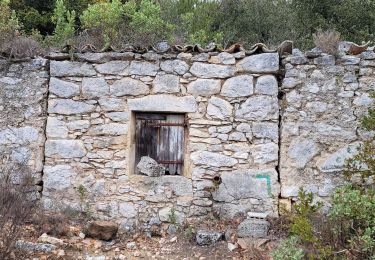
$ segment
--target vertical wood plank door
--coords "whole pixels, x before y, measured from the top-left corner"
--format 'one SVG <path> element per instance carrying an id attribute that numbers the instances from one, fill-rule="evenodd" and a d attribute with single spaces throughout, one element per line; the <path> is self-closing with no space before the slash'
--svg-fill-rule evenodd
<path id="1" fill-rule="evenodd" d="M 135 166 L 138 164 L 142 156 L 149 156 L 155 160 L 166 168 L 166 174 L 173 175 L 183 175 L 184 140 L 185 128 L 184 124 L 185 120 L 185 116 L 180 114 L 167 114 L 145 113 L 136 113 L 136 145 Z M 135 167 L 135 173 L 139 174 L 137 168 Z"/>

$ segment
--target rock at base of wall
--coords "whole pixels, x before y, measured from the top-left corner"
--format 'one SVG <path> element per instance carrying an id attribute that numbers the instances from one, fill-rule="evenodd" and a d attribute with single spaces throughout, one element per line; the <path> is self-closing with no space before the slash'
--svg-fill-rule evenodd
<path id="1" fill-rule="evenodd" d="M 38 252 L 49 253 L 56 249 L 56 246 L 51 244 L 34 243 L 21 240 L 18 240 L 15 245 L 15 247 L 21 250 L 25 251 L 34 252 Z"/>
<path id="2" fill-rule="evenodd" d="M 196 240 L 197 244 L 201 246 L 208 245 L 213 245 L 223 238 L 223 233 L 215 231 L 211 231 L 201 230 L 197 232 L 196 236 Z"/>
<path id="3" fill-rule="evenodd" d="M 263 238 L 267 236 L 270 225 L 268 221 L 259 219 L 247 219 L 240 223 L 237 230 L 238 237 L 242 238 L 246 237 Z"/>
<path id="4" fill-rule="evenodd" d="M 118 226 L 116 223 L 107 221 L 94 221 L 89 223 L 86 229 L 85 234 L 86 235 L 93 238 L 107 241 L 113 239 L 116 235 L 118 230 Z"/>
<path id="5" fill-rule="evenodd" d="M 161 176 L 165 174 L 165 168 L 161 165 L 160 165 L 153 159 L 152 158 L 147 156 L 143 156 L 140 161 L 137 165 L 137 169 L 138 169 L 140 173 L 151 177 L 156 177 Z"/>

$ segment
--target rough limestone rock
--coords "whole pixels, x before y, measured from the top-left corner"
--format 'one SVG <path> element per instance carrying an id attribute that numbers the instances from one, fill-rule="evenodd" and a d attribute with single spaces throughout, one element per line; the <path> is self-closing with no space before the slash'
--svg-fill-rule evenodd
<path id="1" fill-rule="evenodd" d="M 279 69 L 279 57 L 278 53 L 264 53 L 262 54 L 252 55 L 245 58 L 238 62 L 237 67 L 239 71 L 242 71 L 256 73 L 276 73 Z"/>
<path id="2" fill-rule="evenodd" d="M 224 236 L 223 233 L 215 231 L 202 230 L 198 230 L 196 236 L 196 241 L 198 245 L 203 246 L 210 246 L 215 245 L 218 241 L 222 240 Z"/>
<path id="3" fill-rule="evenodd" d="M 45 233 L 44 233 L 38 238 L 38 242 L 41 243 L 46 243 L 55 245 L 62 246 L 64 245 L 64 241 L 60 239 L 50 236 Z"/>
<path id="4" fill-rule="evenodd" d="M 56 61 L 52 60 L 50 63 L 50 75 L 53 77 L 63 77 L 76 76 L 80 76 L 87 77 L 96 75 L 96 72 L 93 66 L 90 64 L 78 62 L 66 61 Z"/>
<path id="5" fill-rule="evenodd" d="M 102 64 L 96 65 L 95 67 L 98 72 L 102 74 L 117 75 L 122 75 L 126 74 L 126 67 L 127 69 L 130 63 L 129 61 L 109 61 L 109 62 Z"/>
<path id="6" fill-rule="evenodd" d="M 222 88 L 221 93 L 222 96 L 235 98 L 236 97 L 244 97 L 249 96 L 253 94 L 253 76 L 245 75 L 241 75 L 239 76 L 233 77 L 226 80 Z"/>
<path id="7" fill-rule="evenodd" d="M 74 96 L 79 95 L 80 91 L 80 89 L 79 85 L 69 82 L 58 79 L 54 77 L 53 76 L 50 80 L 49 87 L 49 91 L 50 93 L 63 98 L 68 98 Z"/>
<path id="8" fill-rule="evenodd" d="M 214 118 L 218 118 L 222 120 L 227 120 L 228 118 L 229 120 L 232 115 L 233 110 L 233 106 L 227 101 L 216 97 L 213 97 L 209 99 L 207 110 L 207 114 L 208 114 Z"/>
<path id="9" fill-rule="evenodd" d="M 48 119 L 47 117 L 46 136 L 49 138 L 66 138 L 68 135 L 69 130 L 65 123 L 62 121 L 54 117 L 49 117 Z"/>
<path id="10" fill-rule="evenodd" d="M 235 75 L 236 71 L 237 71 L 235 67 L 231 66 L 223 65 L 209 64 L 198 62 L 194 62 L 190 69 L 190 72 L 195 76 L 202 78 L 227 78 Z"/>
<path id="11" fill-rule="evenodd" d="M 192 161 L 196 164 L 197 164 L 216 167 L 223 167 L 227 166 L 229 167 L 235 165 L 238 161 L 235 159 L 228 156 L 222 154 L 205 151 L 199 151 L 191 153 L 190 157 Z"/>
<path id="12" fill-rule="evenodd" d="M 89 98 L 103 97 L 109 94 L 109 87 L 107 83 L 104 78 L 83 78 L 82 83 L 82 93 L 84 97 Z"/>
<path id="13" fill-rule="evenodd" d="M 254 163 L 256 163 L 262 165 L 273 162 L 277 162 L 278 160 L 278 151 L 279 149 L 277 144 L 276 143 L 268 142 L 268 143 L 253 145 L 251 149 L 252 155 L 254 159 Z"/>
<path id="14" fill-rule="evenodd" d="M 265 76 L 260 76 L 257 80 L 255 91 L 256 94 L 262 94 L 274 96 L 277 96 L 278 92 L 278 83 L 276 77 L 272 75 L 263 75 Z"/>
<path id="15" fill-rule="evenodd" d="M 119 97 L 124 96 L 134 96 L 148 94 L 149 92 L 149 88 L 147 85 L 140 81 L 135 79 L 129 78 L 123 78 L 125 79 L 118 80 L 113 83 L 110 88 L 110 92 L 114 95 Z"/>
<path id="16" fill-rule="evenodd" d="M 68 99 L 50 99 L 48 102 L 48 111 L 49 113 L 53 113 L 65 115 L 71 115 L 85 113 L 93 112 L 95 110 L 95 106 L 84 102 L 70 100 Z"/>
<path id="17" fill-rule="evenodd" d="M 156 177 L 160 176 L 165 175 L 165 168 L 161 165 L 160 165 L 153 159 L 147 156 L 143 156 L 140 161 L 137 165 L 137 169 L 138 169 L 140 173 L 151 177 Z"/>
<path id="18" fill-rule="evenodd" d="M 174 225 L 175 224 L 181 224 L 183 223 L 185 219 L 185 215 L 181 212 L 175 210 L 169 207 L 167 207 L 161 209 L 158 214 L 159 216 L 160 221 L 170 223 L 175 221 Z"/>
<path id="19" fill-rule="evenodd" d="M 93 221 L 88 224 L 84 233 L 88 236 L 93 238 L 107 241 L 110 240 L 114 239 L 116 235 L 118 230 L 118 226 L 116 223 L 107 221 Z"/>
<path id="20" fill-rule="evenodd" d="M 279 115 L 278 100 L 276 97 L 262 96 L 255 96 L 249 98 L 243 103 L 241 105 L 239 109 L 235 113 L 236 117 L 240 119 L 251 120 L 277 120 Z"/>
<path id="21" fill-rule="evenodd" d="M 179 93 L 180 91 L 179 81 L 179 77 L 175 75 L 170 74 L 160 75 L 158 74 L 155 78 L 153 82 L 153 92 L 156 93 Z"/>
<path id="22" fill-rule="evenodd" d="M 157 73 L 159 69 L 159 65 L 153 63 L 141 61 L 132 61 L 129 68 L 129 74 L 132 75 L 151 76 L 156 76 Z"/>
<path id="23" fill-rule="evenodd" d="M 45 166 L 44 169 L 44 174 L 43 178 L 44 182 L 44 189 L 48 191 L 49 190 L 55 190 L 59 191 L 67 189 L 72 187 L 72 181 L 76 175 L 71 166 L 67 165 L 56 165 L 54 166 Z"/>
<path id="24" fill-rule="evenodd" d="M 169 60 L 161 62 L 160 66 L 163 71 L 170 73 L 176 73 L 180 75 L 182 75 L 189 71 L 189 66 L 185 61 L 177 60 Z"/>
<path id="25" fill-rule="evenodd" d="M 221 84 L 220 80 L 206 79 L 196 79 L 198 80 L 192 82 L 188 84 L 187 88 L 187 92 L 193 95 L 198 96 L 210 96 L 219 93 L 221 88 Z"/>
<path id="26" fill-rule="evenodd" d="M 84 156 L 85 156 L 86 152 L 85 145 L 84 147 L 83 141 L 79 140 L 47 140 L 45 146 L 45 154 L 47 157 L 60 158 L 80 158 Z"/>
<path id="27" fill-rule="evenodd" d="M 268 221 L 261 219 L 253 219 L 249 218 L 240 223 L 238 227 L 237 232 L 238 237 L 243 238 L 249 237 L 258 238 L 263 238 L 267 236 L 270 225 Z"/>
<path id="28" fill-rule="evenodd" d="M 354 156 L 358 153 L 358 148 L 360 147 L 360 143 L 356 143 L 350 144 L 340 149 L 334 153 L 322 163 L 319 167 L 320 171 L 325 172 L 333 172 L 342 171 L 344 168 L 346 160 L 353 157 Z"/>
<path id="29" fill-rule="evenodd" d="M 11 127 L 1 130 L 0 131 L 0 144 L 16 144 L 23 145 L 32 143 L 37 141 L 39 136 L 38 129 L 28 126 L 24 127 L 16 128 L 15 127 Z"/>
<path id="30" fill-rule="evenodd" d="M 105 111 L 122 111 L 126 110 L 126 103 L 124 100 L 115 98 L 103 98 L 99 99 L 99 104 L 102 110 Z"/>
<path id="31" fill-rule="evenodd" d="M 104 135 L 113 136 L 126 135 L 128 131 L 128 126 L 127 124 L 113 123 L 110 123 L 106 124 L 98 125 L 90 129 L 89 132 L 92 135 L 100 135 L 98 136 Z"/>
<path id="32" fill-rule="evenodd" d="M 270 139 L 276 143 L 279 137 L 279 128 L 277 123 L 259 122 L 254 122 L 252 126 L 252 131 L 253 135 L 257 138 L 265 138 Z"/>
<path id="33" fill-rule="evenodd" d="M 319 152 L 319 148 L 317 144 L 313 141 L 310 139 L 297 138 L 292 141 L 289 147 L 288 152 L 288 156 L 293 159 L 295 163 L 298 168 L 302 168 Z"/>
<path id="34" fill-rule="evenodd" d="M 150 112 L 148 111 L 171 112 L 192 113 L 196 112 L 197 108 L 197 104 L 195 98 L 192 96 L 188 96 L 180 97 L 169 95 L 151 95 L 140 98 L 130 99 L 128 101 L 129 110 L 140 111 L 145 111 Z"/>

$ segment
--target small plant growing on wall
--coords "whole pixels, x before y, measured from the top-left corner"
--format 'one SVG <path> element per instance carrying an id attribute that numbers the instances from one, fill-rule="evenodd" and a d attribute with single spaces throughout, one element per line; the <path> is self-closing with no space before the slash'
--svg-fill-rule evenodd
<path id="1" fill-rule="evenodd" d="M 82 184 L 78 186 L 77 191 L 79 195 L 80 203 L 80 209 L 84 217 L 89 220 L 89 219 L 93 218 L 92 217 L 91 207 L 88 198 L 88 193 L 86 188 L 85 188 Z"/>

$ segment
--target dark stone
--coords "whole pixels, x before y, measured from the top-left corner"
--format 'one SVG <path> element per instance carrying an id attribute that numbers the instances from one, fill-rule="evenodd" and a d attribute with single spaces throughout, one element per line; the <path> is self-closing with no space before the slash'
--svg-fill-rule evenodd
<path id="1" fill-rule="evenodd" d="M 196 235 L 196 240 L 197 244 L 201 246 L 208 245 L 208 246 L 216 244 L 219 241 L 223 239 L 223 233 L 215 231 L 199 230 Z"/>
<path id="2" fill-rule="evenodd" d="M 88 236 L 96 239 L 105 240 L 107 241 L 113 239 L 116 235 L 118 230 L 118 226 L 116 223 L 108 221 L 94 221 L 89 223 L 84 233 Z"/>

